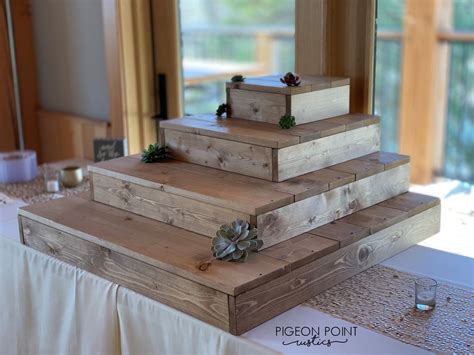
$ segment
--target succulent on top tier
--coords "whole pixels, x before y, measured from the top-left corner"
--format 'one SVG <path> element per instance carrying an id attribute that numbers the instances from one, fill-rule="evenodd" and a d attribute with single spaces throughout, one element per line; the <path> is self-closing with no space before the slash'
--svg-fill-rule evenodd
<path id="1" fill-rule="evenodd" d="M 158 162 L 163 159 L 167 157 L 168 153 L 168 149 L 165 145 L 164 147 L 159 144 L 160 143 L 156 143 L 154 144 L 150 144 L 148 148 L 144 150 L 141 156 L 141 160 L 146 163 L 149 163 Z"/>
<path id="2" fill-rule="evenodd" d="M 257 228 L 247 222 L 238 219 L 230 224 L 221 225 L 215 236 L 212 240 L 211 247 L 212 254 L 216 258 L 227 261 L 235 261 L 242 262 L 246 260 L 249 251 L 256 251 L 263 245 L 263 241 L 257 238 Z"/>
<path id="3" fill-rule="evenodd" d="M 287 72 L 284 77 L 280 78 L 280 81 L 288 86 L 299 86 L 301 82 L 300 76 L 295 73 L 289 72 Z"/>
<path id="4" fill-rule="evenodd" d="M 239 74 L 240 75 L 235 75 L 231 78 L 231 82 L 235 83 L 240 82 L 244 82 L 246 78 Z"/>

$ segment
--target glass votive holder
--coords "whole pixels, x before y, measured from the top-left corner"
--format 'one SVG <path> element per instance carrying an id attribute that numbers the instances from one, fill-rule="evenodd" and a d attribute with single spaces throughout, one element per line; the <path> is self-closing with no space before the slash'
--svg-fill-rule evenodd
<path id="1" fill-rule="evenodd" d="M 415 307 L 419 310 L 424 311 L 428 311 L 434 309 L 436 302 L 436 296 L 437 288 L 438 284 L 436 280 L 429 278 L 424 277 L 422 278 L 417 278 L 415 281 Z"/>
<path id="2" fill-rule="evenodd" d="M 54 193 L 58 192 L 60 188 L 59 179 L 59 174 L 57 170 L 50 166 L 46 165 L 44 166 L 43 175 L 45 184 L 45 188 L 47 192 Z"/>

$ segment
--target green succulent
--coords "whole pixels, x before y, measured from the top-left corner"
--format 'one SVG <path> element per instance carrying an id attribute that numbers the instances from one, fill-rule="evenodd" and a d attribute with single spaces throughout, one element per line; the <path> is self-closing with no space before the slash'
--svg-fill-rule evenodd
<path id="1" fill-rule="evenodd" d="M 221 103 L 223 104 L 219 105 L 216 111 L 216 115 L 219 117 L 222 117 L 223 114 L 227 112 L 228 105 L 225 103 Z"/>
<path id="2" fill-rule="evenodd" d="M 230 224 L 221 225 L 215 236 L 212 240 L 211 246 L 211 250 L 214 257 L 221 260 L 243 262 L 246 260 L 249 251 L 256 251 L 263 245 L 263 241 L 257 238 L 257 228 L 247 222 L 238 219 Z"/>
<path id="3" fill-rule="evenodd" d="M 280 118 L 279 123 L 280 128 L 285 129 L 289 129 L 295 126 L 296 124 L 295 117 L 290 115 L 285 115 Z"/>
<path id="4" fill-rule="evenodd" d="M 141 160 L 146 163 L 149 163 L 158 162 L 167 157 L 169 152 L 168 147 L 164 146 L 164 147 L 159 144 L 160 143 L 156 143 L 154 144 L 150 144 L 148 148 L 144 150 L 141 156 Z"/>
<path id="5" fill-rule="evenodd" d="M 240 82 L 244 82 L 246 78 L 241 75 L 235 75 L 231 78 L 231 82 L 235 83 Z"/>

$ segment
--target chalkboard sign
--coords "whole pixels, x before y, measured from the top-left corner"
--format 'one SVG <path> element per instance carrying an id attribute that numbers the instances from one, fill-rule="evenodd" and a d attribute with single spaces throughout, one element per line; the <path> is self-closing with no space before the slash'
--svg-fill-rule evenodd
<path id="1" fill-rule="evenodd" d="M 93 143 L 94 145 L 94 158 L 95 162 L 104 161 L 121 157 L 128 155 L 128 148 L 126 139 L 108 139 L 96 138 Z"/>

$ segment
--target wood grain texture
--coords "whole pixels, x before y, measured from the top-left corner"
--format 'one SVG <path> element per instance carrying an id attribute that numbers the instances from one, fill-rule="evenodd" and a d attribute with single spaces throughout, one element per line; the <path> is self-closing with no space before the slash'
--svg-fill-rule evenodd
<path id="1" fill-rule="evenodd" d="M 42 160 L 45 162 L 52 162 L 60 160 L 71 159 L 75 158 L 82 159 L 94 160 L 93 143 L 94 138 L 106 138 L 108 134 L 108 123 L 103 121 L 98 121 L 84 117 L 80 117 L 64 113 L 47 111 L 38 111 L 37 114 L 39 122 L 39 130 L 41 141 Z"/>
<path id="2" fill-rule="evenodd" d="M 382 206 L 401 210 L 407 212 L 410 217 L 436 205 L 440 204 L 439 198 L 434 198 L 434 197 L 412 192 L 406 192 L 408 193 L 401 194 L 385 201 L 384 201 L 378 205 Z"/>
<path id="3" fill-rule="evenodd" d="M 387 170 L 410 162 L 410 157 L 405 155 L 387 152 L 377 152 L 359 158 L 359 160 L 369 161 L 370 162 L 383 164 L 385 170 Z"/>
<path id="4" fill-rule="evenodd" d="M 231 108 L 231 117 L 269 123 L 278 124 L 281 117 L 286 114 L 286 99 L 285 95 L 279 94 L 253 91 L 249 91 L 237 89 L 230 89 L 230 93 L 229 96 L 230 100 L 228 103 Z"/>
<path id="5" fill-rule="evenodd" d="M 356 114 L 351 114 L 334 117 L 326 120 L 326 122 L 337 124 L 343 124 L 346 126 L 346 130 L 349 130 L 358 128 L 372 124 L 380 123 L 380 117 L 373 115 L 354 113 Z"/>
<path id="6" fill-rule="evenodd" d="M 355 175 L 350 173 L 346 173 L 329 169 L 330 168 L 324 168 L 308 174 L 300 176 L 300 178 L 308 176 L 315 180 L 329 184 L 329 189 L 333 189 L 337 187 L 345 185 L 351 182 L 355 181 Z M 285 182 L 291 181 L 298 178 L 293 178 Z"/>
<path id="7" fill-rule="evenodd" d="M 210 137 L 165 129 L 164 132 L 165 143 L 170 149 L 173 158 L 180 160 L 223 170 L 272 181 L 273 172 L 272 167 L 272 148 L 265 147 Z"/>
<path id="8" fill-rule="evenodd" d="M 277 125 L 269 123 L 253 121 L 235 118 L 229 119 L 223 118 L 219 118 L 211 114 L 202 114 L 189 116 L 177 119 L 173 119 L 160 122 L 160 127 L 164 129 L 171 129 L 177 131 L 195 134 L 228 140 L 274 148 L 282 148 L 324 137 L 374 124 L 380 123 L 379 117 L 371 115 L 361 114 L 349 114 L 304 124 L 296 126 L 290 129 L 283 130 Z"/>
<path id="9" fill-rule="evenodd" d="M 288 95 L 293 95 L 313 91 L 322 90 L 334 87 L 349 85 L 350 81 L 348 78 L 338 77 L 326 77 L 322 76 L 300 75 L 301 83 L 299 86 L 290 87 L 280 81 L 280 78 L 284 75 L 267 75 L 269 76 L 254 77 L 246 78 L 245 82 L 238 83 L 226 82 L 226 88 L 230 89 L 232 88 L 253 91 L 259 91 L 283 94 Z"/>
<path id="10" fill-rule="evenodd" d="M 305 264 L 328 254 L 338 249 L 340 244 L 337 241 L 306 233 L 273 246 L 267 249 L 260 251 L 261 254 L 289 262 L 291 269 L 295 269 Z"/>
<path id="11" fill-rule="evenodd" d="M 385 170 L 384 164 L 377 163 L 372 161 L 368 161 L 359 159 L 355 159 L 331 166 L 330 169 L 346 173 L 350 173 L 355 175 L 357 181 L 367 177 L 381 172 Z"/>
<path id="12" fill-rule="evenodd" d="M 370 229 L 366 227 L 363 227 L 344 222 L 340 219 L 333 222 L 323 225 L 308 232 L 308 233 L 312 234 L 336 241 L 338 242 L 340 248 L 344 247 L 366 237 L 370 234 Z"/>
<path id="13" fill-rule="evenodd" d="M 334 189 L 281 208 L 257 216 L 257 222 L 259 237 L 265 241 L 265 248 L 311 230 L 322 225 L 378 203 L 407 191 L 409 187 L 409 166 L 405 164 L 394 169 L 388 170 Z"/>
<path id="14" fill-rule="evenodd" d="M 160 124 L 160 128 L 195 134 L 222 139 L 274 148 L 280 148 L 300 143 L 299 137 L 289 133 L 272 124 L 258 123 L 240 119 L 220 119 L 213 115 L 199 115 L 163 121 Z"/>
<path id="15" fill-rule="evenodd" d="M 22 217 L 23 233 L 25 240 L 25 245 L 72 265 L 92 273 L 165 304 L 227 331 L 229 331 L 229 318 L 228 295 L 209 287 L 204 286 L 153 266 L 98 245 L 26 218 Z"/>
<path id="16" fill-rule="evenodd" d="M 305 265 L 289 273 L 236 297 L 237 327 L 237 333 L 240 334 L 293 307 L 334 285 L 380 262 L 431 236 L 439 231 L 440 215 L 440 206 L 436 206 L 430 209 L 376 233 L 370 236 Z"/>
<path id="17" fill-rule="evenodd" d="M 386 228 L 407 218 L 408 216 L 407 212 L 396 209 L 385 207 L 379 205 L 375 205 L 352 214 L 340 219 L 340 221 L 363 227 L 369 228 L 371 235 L 378 231 Z"/>
<path id="18" fill-rule="evenodd" d="M 278 150 L 278 181 L 283 181 L 290 178 L 307 173 L 378 151 L 380 148 L 380 125 L 376 124 L 341 133 L 334 138 L 331 136 L 322 138 L 290 147 L 285 148 Z"/>
<path id="19" fill-rule="evenodd" d="M 27 206 L 18 211 L 20 215 L 63 232 L 98 245 L 200 284 L 231 295 L 235 295 L 257 286 L 287 272 L 289 268 L 287 262 L 256 253 L 250 255 L 246 263 L 231 263 L 211 259 L 210 250 L 210 241 L 207 237 L 111 207 L 85 199 L 88 197 L 75 196 Z"/>
<path id="20" fill-rule="evenodd" d="M 290 96 L 291 106 L 289 113 L 290 114 L 295 117 L 296 123 L 297 125 L 316 121 L 349 113 L 349 85 L 346 85 L 324 90 L 316 91 Z"/>
<path id="21" fill-rule="evenodd" d="M 113 178 L 92 173 L 91 178 L 93 184 L 95 201 L 175 226 L 211 237 L 214 236 L 220 225 L 228 223 L 238 218 L 244 220 L 250 220 L 250 215 L 197 201 L 184 197 L 171 194 L 155 189 L 150 189 L 136 184 Z"/>
<path id="22" fill-rule="evenodd" d="M 245 178 L 236 179 L 238 174 L 223 172 L 227 175 L 220 175 L 220 171 L 214 169 L 174 160 L 153 164 L 142 163 L 136 156 L 116 159 L 89 166 L 89 171 L 102 175 L 111 177 L 161 191 L 217 206 L 238 211 L 252 215 L 256 215 L 288 204 L 294 201 L 293 195 L 272 189 L 272 183 L 251 185 L 245 182 Z"/>

